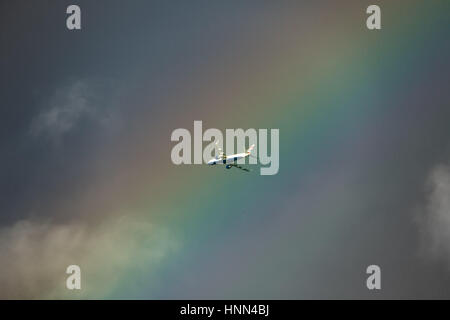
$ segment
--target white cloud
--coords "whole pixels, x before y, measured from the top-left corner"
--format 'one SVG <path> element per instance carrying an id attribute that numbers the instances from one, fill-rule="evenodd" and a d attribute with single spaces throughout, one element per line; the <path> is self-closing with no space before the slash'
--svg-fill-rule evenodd
<path id="1" fill-rule="evenodd" d="M 431 172 L 428 178 L 427 183 L 428 193 L 426 206 L 420 212 L 418 221 L 421 227 L 422 239 L 422 248 L 423 252 L 437 259 L 446 259 L 450 264 L 450 166 L 446 165 L 437 165 Z"/>
<path id="2" fill-rule="evenodd" d="M 143 220 L 128 215 L 119 217 L 112 217 L 97 225 L 73 222 L 66 224 L 60 224 L 28 220 L 20 221 L 8 228 L 0 229 L 0 298 L 52 299 L 57 298 L 102 298 L 114 289 L 124 277 L 128 278 L 140 273 L 146 276 L 152 271 L 152 266 L 159 263 L 177 248 L 177 243 L 168 230 L 161 226 L 155 226 Z M 82 289 L 78 292 L 71 291 L 65 288 L 65 281 L 67 277 L 65 270 L 71 264 L 80 265 L 82 274 Z"/>

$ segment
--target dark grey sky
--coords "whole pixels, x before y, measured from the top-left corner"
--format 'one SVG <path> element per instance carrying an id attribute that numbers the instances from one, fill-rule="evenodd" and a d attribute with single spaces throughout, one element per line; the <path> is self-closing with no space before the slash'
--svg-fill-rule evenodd
<path id="1" fill-rule="evenodd" d="M 341 6 L 329 0 L 314 4 L 286 1 L 126 1 L 75 1 L 82 9 L 82 31 L 70 31 L 65 28 L 65 8 L 74 1 L 0 1 L 0 249 L 0 297 L 69 297 L 57 285 L 63 275 L 53 276 L 75 256 L 96 286 L 87 290 L 87 297 L 178 298 L 450 298 L 450 268 L 450 52 L 447 1 L 413 2 L 403 12 L 400 5 L 382 1 L 384 27 L 378 34 L 367 34 L 363 24 L 365 1 L 345 1 Z M 169 161 L 171 131 L 181 126 L 190 129 L 195 119 L 208 121 L 208 127 L 279 127 L 281 132 L 280 173 L 269 180 L 243 180 L 241 176 L 205 174 L 200 167 L 174 167 Z M 382 269 L 382 291 L 373 293 L 365 288 L 365 266 L 377 263 Z M 221 184 L 231 187 L 217 200 L 210 199 L 209 188 Z M 319 111 L 303 121 L 302 108 Z M 108 284 L 108 276 L 119 274 L 117 283 Z M 233 192 L 237 179 L 243 185 L 239 192 Z M 106 260 L 113 267 L 102 275 Z M 279 115 L 268 112 L 279 108 Z M 298 127 L 291 125 L 298 118 Z"/>

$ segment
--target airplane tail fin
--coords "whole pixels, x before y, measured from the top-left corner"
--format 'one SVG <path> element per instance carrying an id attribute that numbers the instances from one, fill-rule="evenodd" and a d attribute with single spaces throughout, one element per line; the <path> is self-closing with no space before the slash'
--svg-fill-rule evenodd
<path id="1" fill-rule="evenodd" d="M 215 158 L 218 159 L 222 159 L 224 155 L 224 153 L 222 149 L 222 148 L 219 147 L 219 142 L 218 140 L 215 144 L 216 154 Z"/>
<path id="2" fill-rule="evenodd" d="M 254 148 L 255 146 L 255 144 L 253 144 L 247 149 L 247 153 L 250 154 Z"/>

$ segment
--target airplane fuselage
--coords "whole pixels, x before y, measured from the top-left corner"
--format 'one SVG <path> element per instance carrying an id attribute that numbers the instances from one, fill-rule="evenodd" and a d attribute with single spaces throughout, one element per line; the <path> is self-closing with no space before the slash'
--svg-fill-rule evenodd
<path id="1" fill-rule="evenodd" d="M 235 162 L 238 160 L 246 157 L 250 155 L 249 154 L 248 152 L 244 153 L 240 153 L 226 156 L 227 157 L 221 158 L 214 158 L 208 161 L 207 165 L 226 164 L 230 164 Z"/>

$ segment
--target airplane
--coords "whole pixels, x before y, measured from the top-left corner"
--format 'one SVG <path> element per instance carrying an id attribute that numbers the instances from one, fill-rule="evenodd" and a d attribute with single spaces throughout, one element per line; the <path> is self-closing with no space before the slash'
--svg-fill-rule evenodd
<path id="1" fill-rule="evenodd" d="M 236 154 L 228 155 L 228 156 L 224 154 L 221 148 L 217 146 L 219 142 L 216 142 L 216 147 L 219 151 L 219 155 L 214 158 L 213 158 L 207 162 L 208 165 L 225 164 L 225 168 L 227 169 L 231 169 L 233 167 L 244 171 L 249 172 L 250 170 L 241 166 L 237 165 L 237 160 L 245 158 L 251 155 L 251 151 L 253 150 L 255 146 L 254 144 L 249 147 L 245 152 Z"/>

